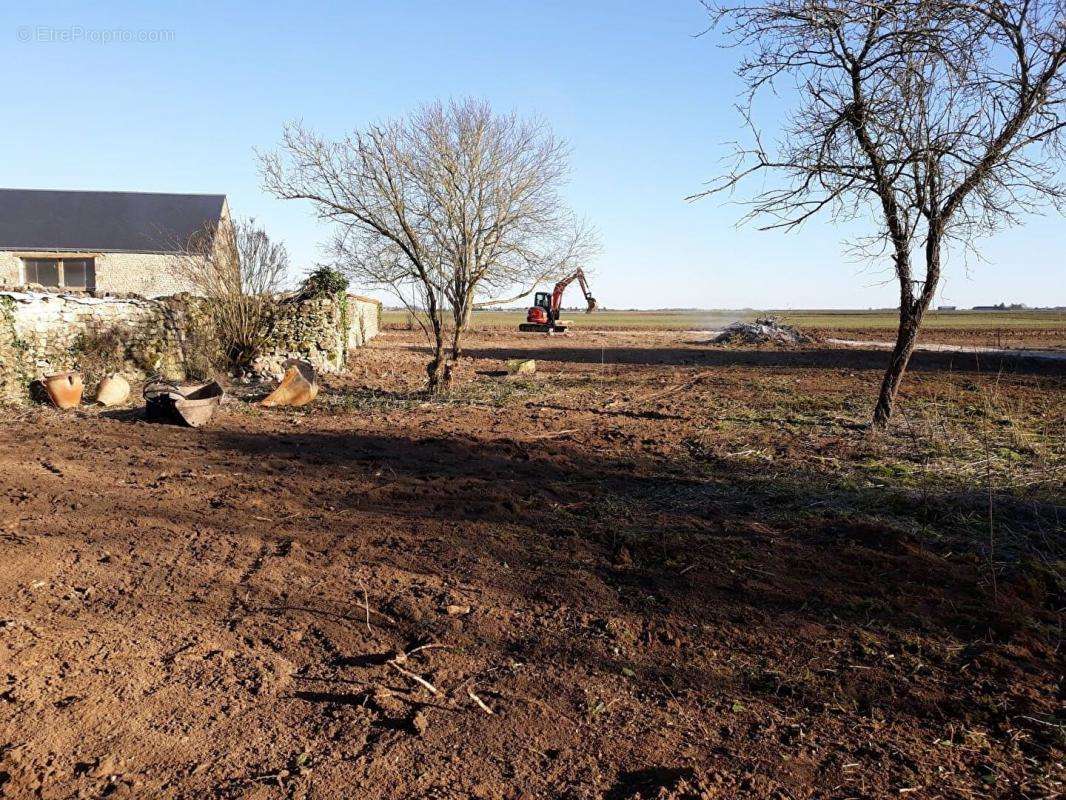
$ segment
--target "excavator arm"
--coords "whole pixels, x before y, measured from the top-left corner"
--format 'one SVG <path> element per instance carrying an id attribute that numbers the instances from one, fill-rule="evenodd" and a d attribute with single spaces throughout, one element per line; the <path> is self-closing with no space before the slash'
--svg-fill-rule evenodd
<path id="1" fill-rule="evenodd" d="M 551 303 L 551 309 L 554 316 L 557 317 L 561 308 L 562 298 L 565 290 L 570 283 L 577 279 L 584 295 L 587 305 L 586 313 L 591 313 L 597 307 L 597 302 L 590 292 L 586 278 L 582 270 L 579 267 L 575 272 L 559 281 L 555 286 L 553 291 Z"/>

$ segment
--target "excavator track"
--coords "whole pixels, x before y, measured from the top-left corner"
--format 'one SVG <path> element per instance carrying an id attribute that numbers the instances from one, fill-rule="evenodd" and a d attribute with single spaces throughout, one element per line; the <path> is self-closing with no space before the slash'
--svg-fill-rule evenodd
<path id="1" fill-rule="evenodd" d="M 567 326 L 531 323 L 520 323 L 518 330 L 521 332 L 534 332 L 551 334 L 556 333 L 562 333 L 567 330 Z"/>

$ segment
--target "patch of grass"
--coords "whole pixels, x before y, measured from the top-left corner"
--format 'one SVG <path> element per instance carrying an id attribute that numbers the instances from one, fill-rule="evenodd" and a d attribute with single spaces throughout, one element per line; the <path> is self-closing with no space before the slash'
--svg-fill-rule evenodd
<path id="1" fill-rule="evenodd" d="M 860 469 L 870 478 L 882 481 L 891 481 L 901 485 L 913 485 L 919 476 L 919 469 L 916 465 L 898 461 L 891 461 L 871 460 L 860 465 Z"/>
<path id="2" fill-rule="evenodd" d="M 409 410 L 428 400 L 424 392 L 403 393 L 363 387 L 346 387 L 342 389 L 331 389 L 321 392 L 314 405 L 292 410 L 302 410 L 309 414 L 317 408 L 327 413 L 340 414 L 355 412 L 405 410 Z"/>
<path id="3" fill-rule="evenodd" d="M 228 403 L 227 408 L 233 413 L 254 418 L 263 418 L 266 414 L 263 408 L 254 402 L 242 401 Z M 297 409 L 285 409 L 286 411 Z"/>
<path id="4" fill-rule="evenodd" d="M 508 377 L 480 376 L 476 379 L 457 384 L 447 396 L 438 399 L 443 403 L 460 403 L 473 402 L 503 407 L 511 404 L 528 402 L 546 393 L 545 381 L 535 376 L 520 376 Z"/>

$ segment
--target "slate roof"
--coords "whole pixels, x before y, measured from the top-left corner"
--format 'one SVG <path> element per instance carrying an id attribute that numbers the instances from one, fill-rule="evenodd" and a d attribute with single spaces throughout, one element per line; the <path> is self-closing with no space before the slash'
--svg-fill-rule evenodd
<path id="1" fill-rule="evenodd" d="M 173 252 L 194 235 L 220 219 L 226 195 L 8 189 L 0 189 L 0 250 L 48 251 L 53 250 L 114 252 Z"/>

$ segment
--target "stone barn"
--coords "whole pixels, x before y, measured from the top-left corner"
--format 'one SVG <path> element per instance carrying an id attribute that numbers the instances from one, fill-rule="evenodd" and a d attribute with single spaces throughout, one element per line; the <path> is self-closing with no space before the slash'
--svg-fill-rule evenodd
<path id="1" fill-rule="evenodd" d="M 174 194 L 127 192 L 0 189 L 0 286 L 38 285 L 53 290 L 70 290 L 136 294 L 147 297 L 157 297 L 190 290 L 174 269 L 175 258 L 182 246 L 205 231 L 213 231 L 230 215 L 225 194 Z"/>

